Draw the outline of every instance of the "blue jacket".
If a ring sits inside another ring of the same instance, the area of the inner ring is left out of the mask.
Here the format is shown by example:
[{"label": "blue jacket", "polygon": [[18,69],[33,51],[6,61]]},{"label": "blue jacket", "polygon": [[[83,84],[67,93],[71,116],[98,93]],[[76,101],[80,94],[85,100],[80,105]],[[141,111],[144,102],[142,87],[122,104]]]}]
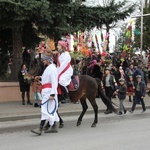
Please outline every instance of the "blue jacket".
[{"label": "blue jacket", "polygon": [[[141,96],[145,97],[146,91],[146,86],[145,82],[141,81],[140,84],[140,93],[137,93],[141,95],[137,95],[141,97]],[[136,87],[138,83],[136,81],[135,86],[135,94],[137,94]]]},{"label": "blue jacket", "polygon": [[118,90],[118,98],[121,99],[125,99],[126,97],[127,88],[126,85],[119,85],[118,88],[119,92]]}]

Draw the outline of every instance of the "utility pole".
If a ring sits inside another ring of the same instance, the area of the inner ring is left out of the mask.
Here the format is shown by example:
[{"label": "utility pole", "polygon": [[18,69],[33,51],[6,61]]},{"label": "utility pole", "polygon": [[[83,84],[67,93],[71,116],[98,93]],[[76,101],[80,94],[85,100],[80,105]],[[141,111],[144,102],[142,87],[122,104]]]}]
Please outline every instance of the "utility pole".
[{"label": "utility pole", "polygon": [[142,56],[143,44],[143,1],[145,0],[141,0],[141,31],[140,44],[140,53]]},{"label": "utility pole", "polygon": [[142,56],[143,44],[143,17],[150,16],[150,13],[146,14],[143,13],[144,1],[145,0],[141,0],[141,15],[139,15],[131,17],[132,18],[136,18],[140,17],[141,19],[141,30],[140,43],[140,53]]}]

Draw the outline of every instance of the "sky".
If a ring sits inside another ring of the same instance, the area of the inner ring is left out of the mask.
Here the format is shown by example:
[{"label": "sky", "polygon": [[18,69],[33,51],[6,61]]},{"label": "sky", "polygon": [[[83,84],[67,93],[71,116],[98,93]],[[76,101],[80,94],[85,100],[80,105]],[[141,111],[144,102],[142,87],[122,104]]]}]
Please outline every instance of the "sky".
[{"label": "sky", "polygon": [[[115,43],[115,42],[118,37],[120,30],[120,28],[121,26],[126,24],[128,27],[128,25],[131,21],[132,19],[133,23],[133,29],[134,27],[134,22],[135,18],[128,17],[128,18],[123,21],[119,21],[117,25],[118,25],[118,27],[110,30],[110,34],[109,36],[110,40],[109,49],[110,47],[110,52],[113,52],[114,51]],[[86,2],[82,3],[88,6],[94,6],[102,4],[104,0],[86,0]],[[129,5],[130,3],[132,4],[136,2],[140,2],[140,0],[129,0]],[[140,14],[140,12],[136,11],[136,12],[131,15],[131,16],[135,16]],[[116,2],[120,1],[122,0],[116,0]]]}]

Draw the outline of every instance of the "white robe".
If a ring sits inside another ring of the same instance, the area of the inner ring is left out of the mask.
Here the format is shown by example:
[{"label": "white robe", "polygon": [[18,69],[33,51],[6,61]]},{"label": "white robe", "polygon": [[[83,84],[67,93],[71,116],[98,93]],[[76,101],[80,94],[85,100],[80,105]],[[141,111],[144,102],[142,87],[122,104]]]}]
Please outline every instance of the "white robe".
[{"label": "white robe", "polygon": [[[42,93],[41,91],[42,97],[42,103],[43,105],[41,107],[41,120],[48,120],[50,125],[52,126],[53,125],[55,121],[59,121],[59,118],[57,113],[58,105],[57,91],[58,81],[58,73],[57,69],[54,64],[49,64],[51,65],[47,66],[43,73],[41,78],[42,78],[41,82],[43,86],[43,84],[51,83],[52,87],[50,88],[46,88],[42,89]],[[45,102],[49,99],[51,94],[55,94],[55,100],[49,100],[48,103],[46,103]],[[54,113],[53,114],[49,114],[52,112],[54,111]],[[48,108],[47,109],[47,104],[48,104]],[[46,104],[43,104],[44,102]],[[55,108],[56,106],[56,110]]]},{"label": "white robe", "polygon": [[[62,53],[61,54],[58,58],[58,63],[59,61],[60,67],[58,64],[57,68],[58,70],[58,75],[60,75],[59,81],[58,81],[60,85],[64,86],[68,86],[69,85],[71,81],[71,77],[73,74],[73,69],[71,65],[70,66],[66,71],[65,68],[67,67],[68,63],[72,62],[71,61],[71,57],[68,51],[66,51]],[[65,70],[65,71],[63,74],[62,71]]]}]

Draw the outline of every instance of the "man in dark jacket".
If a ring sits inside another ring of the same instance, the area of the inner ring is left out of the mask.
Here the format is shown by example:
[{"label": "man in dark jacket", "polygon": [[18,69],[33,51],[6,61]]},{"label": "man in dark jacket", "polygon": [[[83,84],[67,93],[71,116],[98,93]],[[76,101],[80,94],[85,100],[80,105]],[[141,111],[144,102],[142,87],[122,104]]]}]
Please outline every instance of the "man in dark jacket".
[{"label": "man in dark jacket", "polygon": [[[141,68],[141,65],[137,65],[139,66],[135,66],[135,72],[133,74],[133,78],[134,84],[137,84],[137,80],[136,76],[139,75],[141,76],[141,81],[145,83],[144,77],[144,73]],[[137,104],[140,104],[140,101],[137,101]]]},{"label": "man in dark jacket", "polygon": [[[108,97],[111,102],[111,99],[113,95],[113,94],[116,89],[117,84],[115,78],[112,74],[110,74],[111,69],[108,67],[106,67],[105,71],[105,75],[103,79],[103,84],[105,91],[106,96]],[[108,109],[110,108],[107,107],[106,111],[103,113],[107,114],[112,113],[112,111]]]},{"label": "man in dark jacket", "polygon": [[146,91],[146,87],[145,82],[141,81],[141,75],[137,75],[136,77],[137,81],[135,84],[135,101],[133,103],[131,110],[128,110],[132,113],[134,111],[137,103],[139,100],[141,102],[143,110],[142,112],[145,112],[146,110],[144,100],[145,95]]}]

